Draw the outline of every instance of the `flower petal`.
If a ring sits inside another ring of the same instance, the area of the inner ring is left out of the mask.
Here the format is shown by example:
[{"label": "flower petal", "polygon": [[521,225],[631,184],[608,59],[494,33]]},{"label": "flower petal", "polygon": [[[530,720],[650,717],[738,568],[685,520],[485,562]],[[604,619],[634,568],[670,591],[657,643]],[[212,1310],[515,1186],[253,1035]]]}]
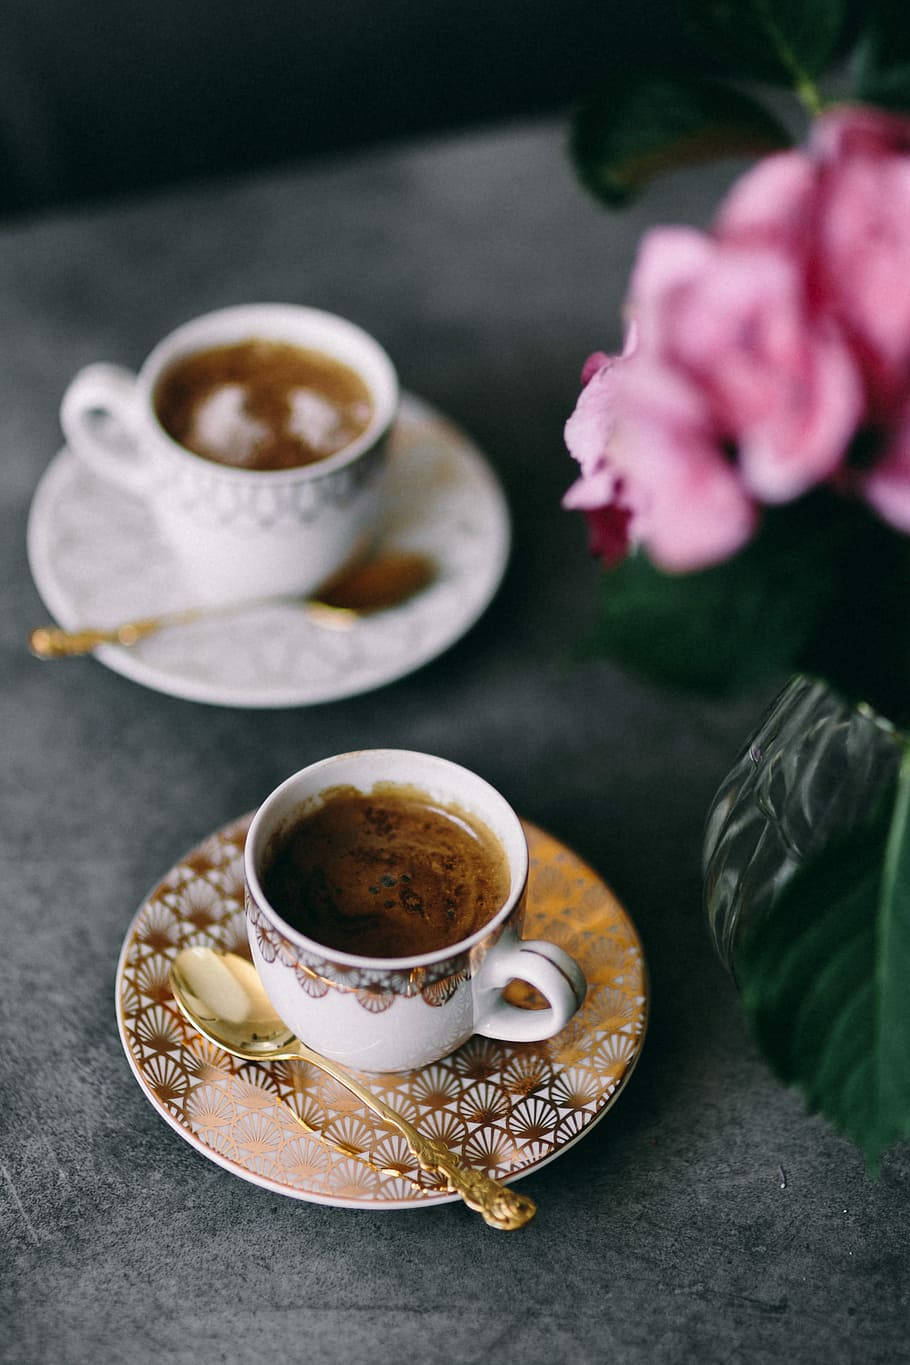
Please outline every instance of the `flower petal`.
[{"label": "flower petal", "polygon": [[782,383],[778,403],[766,422],[761,422],[741,436],[739,458],[746,486],[761,502],[776,503],[792,500],[833,474],[845,459],[847,449],[863,415],[864,399],[859,373],[842,341],[832,329],[810,331],[806,338],[806,372],[795,376],[789,387]]},{"label": "flower petal", "polygon": [[813,160],[801,151],[790,151],[766,157],[736,182],[722,204],[715,221],[715,231],[721,239],[745,245],[771,244],[789,251],[802,250],[807,244],[806,236],[817,192],[818,170]]},{"label": "flower petal", "polygon": [[860,490],[867,501],[881,517],[902,532],[910,533],[910,404],[903,413],[903,418],[885,455],[875,467],[858,481]]}]

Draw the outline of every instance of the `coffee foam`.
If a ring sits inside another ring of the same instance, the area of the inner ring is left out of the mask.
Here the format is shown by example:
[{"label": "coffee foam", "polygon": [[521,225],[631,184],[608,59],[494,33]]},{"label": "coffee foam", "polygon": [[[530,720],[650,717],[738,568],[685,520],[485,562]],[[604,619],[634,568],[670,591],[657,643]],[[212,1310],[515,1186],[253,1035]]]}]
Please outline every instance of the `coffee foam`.
[{"label": "coffee foam", "polygon": [[289,414],[286,425],[288,431],[302,440],[314,450],[327,453],[338,447],[342,428],[341,414],[337,405],[326,399],[311,389],[298,388],[289,393]]},{"label": "coffee foam", "polygon": [[247,387],[238,383],[226,383],[214,389],[199,402],[194,411],[189,439],[193,448],[223,462],[240,466],[252,464],[256,450],[268,434],[268,426],[247,414]]}]

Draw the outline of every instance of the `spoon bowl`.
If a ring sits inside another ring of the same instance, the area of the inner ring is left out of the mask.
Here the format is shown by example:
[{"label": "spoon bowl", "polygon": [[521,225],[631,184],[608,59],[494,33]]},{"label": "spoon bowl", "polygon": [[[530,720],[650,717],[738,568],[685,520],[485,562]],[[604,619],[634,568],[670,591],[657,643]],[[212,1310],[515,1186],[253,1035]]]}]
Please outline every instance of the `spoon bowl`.
[{"label": "spoon bowl", "polygon": [[190,1022],[213,1043],[232,1054],[252,1060],[283,1060],[300,1055],[301,1044],[271,1007],[253,963],[233,953],[220,954],[211,949],[197,946],[181,950],[171,968],[171,984],[176,1002]]}]

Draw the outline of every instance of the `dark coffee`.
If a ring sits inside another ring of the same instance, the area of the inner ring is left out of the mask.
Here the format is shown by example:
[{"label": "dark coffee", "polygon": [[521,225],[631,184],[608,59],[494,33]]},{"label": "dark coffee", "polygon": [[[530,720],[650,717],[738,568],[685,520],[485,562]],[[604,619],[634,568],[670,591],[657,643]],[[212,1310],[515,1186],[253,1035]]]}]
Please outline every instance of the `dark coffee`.
[{"label": "dark coffee", "polygon": [[326,947],[371,957],[398,957],[418,955],[458,943],[485,925],[505,903],[510,891],[510,873],[504,849],[491,831],[463,811],[434,803],[428,795],[408,787],[382,783],[367,794],[345,786],[326,794],[323,806],[302,816],[280,832],[266,852],[262,883],[267,900],[287,923]]},{"label": "dark coffee", "polygon": [[373,410],[368,387],[357,373],[331,356],[283,342],[252,339],[189,354],[173,362],[158,381],[154,402],[159,421],[173,439],[196,454],[219,463],[259,470],[290,469],[327,458],[355,440],[369,424]]}]

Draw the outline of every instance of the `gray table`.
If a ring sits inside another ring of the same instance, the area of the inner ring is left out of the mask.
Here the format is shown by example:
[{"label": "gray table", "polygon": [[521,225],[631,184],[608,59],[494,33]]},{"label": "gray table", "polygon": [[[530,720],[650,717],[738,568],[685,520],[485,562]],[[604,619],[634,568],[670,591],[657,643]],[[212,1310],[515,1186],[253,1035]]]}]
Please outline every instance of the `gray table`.
[{"label": "gray table", "polygon": [[[711,953],[700,913],[699,844],[706,803],[764,699],[708,704],[639,683],[577,649],[591,623],[598,570],[585,556],[582,524],[558,508],[572,471],[560,438],[587,350],[617,343],[619,305],[637,237],[651,220],[706,220],[723,180],[714,170],[668,182],[626,217],[606,216],[573,183],[557,127],[542,126],[434,144],[7,227],[0,237],[0,429],[2,433],[3,883],[0,971],[0,1359],[13,1362],[395,1361],[886,1361],[908,1359],[908,1149],[889,1155],[877,1184],[868,1182],[859,1155],[771,1079],[745,1034],[734,992]],[[113,1011],[114,968],[125,928],[144,892],[190,844],[257,801],[295,767],[331,752],[378,744],[433,750],[481,771],[528,817],[567,841],[613,883],[642,932],[653,981],[653,1018],[643,1060],[622,1100],[586,1140],[526,1182],[541,1212],[522,1234],[496,1234],[458,1205],[400,1214],[340,1211],[272,1196],[207,1163],[160,1121],[137,1087],[120,1048]],[[43,666],[24,652],[27,630],[46,616],[28,575],[23,534],[32,489],[60,441],[55,411],[69,375],[96,357],[137,364],[157,338],[184,318],[219,305],[262,298],[309,302],[349,315],[377,334],[397,359],[405,385],[440,405],[473,433],[501,473],[515,515],[515,553],[503,588],[483,621],[444,657],[401,682],[359,699],[289,712],[235,712],[178,701],[140,688],[89,660]]]}]

